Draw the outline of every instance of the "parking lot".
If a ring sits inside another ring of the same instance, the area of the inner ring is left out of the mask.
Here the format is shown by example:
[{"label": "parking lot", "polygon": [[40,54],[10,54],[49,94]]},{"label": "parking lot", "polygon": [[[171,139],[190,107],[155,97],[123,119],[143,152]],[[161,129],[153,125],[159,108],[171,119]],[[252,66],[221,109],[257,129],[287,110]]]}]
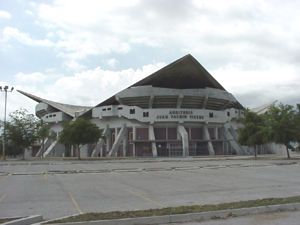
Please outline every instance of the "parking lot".
[{"label": "parking lot", "polygon": [[0,163],[0,217],[19,216],[37,214],[43,215],[47,219],[85,212],[158,208],[169,206],[226,202],[271,197],[282,197],[300,195],[300,160],[274,160],[222,159],[195,159],[191,158],[181,159],[168,159],[112,160],[100,161],[43,161],[19,162],[9,161]]}]

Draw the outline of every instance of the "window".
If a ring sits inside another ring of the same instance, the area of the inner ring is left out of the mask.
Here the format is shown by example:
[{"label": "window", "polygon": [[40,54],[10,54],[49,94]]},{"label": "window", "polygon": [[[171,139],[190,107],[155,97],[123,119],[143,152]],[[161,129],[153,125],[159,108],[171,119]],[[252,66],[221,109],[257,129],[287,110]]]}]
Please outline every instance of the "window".
[{"label": "window", "polygon": [[56,114],[53,114],[53,117],[56,117]]},{"label": "window", "polygon": [[203,128],[201,127],[197,128],[191,128],[191,139],[194,140],[199,140],[203,139]]},{"label": "window", "polygon": [[130,109],[130,114],[135,114],[135,109]]},{"label": "window", "polygon": [[177,138],[177,128],[168,128],[167,131],[167,136],[169,140],[176,140]]},{"label": "window", "polygon": [[149,112],[143,112],[143,117],[149,117]]},{"label": "window", "polygon": [[106,108],[103,108],[102,111],[106,111]]},{"label": "window", "polygon": [[124,108],[122,107],[118,107],[118,110],[122,110]]},{"label": "window", "polygon": [[212,118],[213,118],[213,112],[209,112],[209,117]]},{"label": "window", "polygon": [[166,128],[154,128],[155,139],[160,140],[166,140]]},{"label": "window", "polygon": [[209,127],[208,130],[210,137],[211,140],[215,140],[216,138],[215,128],[213,127]]},{"label": "window", "polygon": [[231,112],[227,111],[227,116],[230,117],[230,113]]},{"label": "window", "polygon": [[148,133],[148,128],[136,128],[136,140],[146,140],[150,139],[148,137],[149,134]]},{"label": "window", "polygon": [[108,111],[112,109],[111,108],[107,108]]}]

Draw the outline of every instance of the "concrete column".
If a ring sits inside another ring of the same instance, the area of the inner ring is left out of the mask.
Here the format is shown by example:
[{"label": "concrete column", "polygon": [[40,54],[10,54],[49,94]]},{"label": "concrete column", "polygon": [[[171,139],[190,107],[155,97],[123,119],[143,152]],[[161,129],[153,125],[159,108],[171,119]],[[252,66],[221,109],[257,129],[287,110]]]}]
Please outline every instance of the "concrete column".
[{"label": "concrete column", "polygon": [[133,131],[133,157],[137,156],[136,155],[135,147],[136,133],[136,127],[134,126],[132,127]]},{"label": "concrete column", "polygon": [[182,103],[184,96],[185,95],[181,94],[178,96],[177,103],[177,108],[181,108]]},{"label": "concrete column", "polygon": [[208,98],[208,94],[206,94],[206,95],[203,102],[202,108],[205,109],[207,104]]},{"label": "concrete column", "polygon": [[100,156],[102,159],[103,155],[103,145],[104,144],[100,145]]},{"label": "concrete column", "polygon": [[155,141],[155,137],[153,125],[149,125],[149,139],[151,142],[152,151],[153,157],[157,157],[157,150]]},{"label": "concrete column", "polygon": [[177,128],[177,130],[181,137],[183,150],[183,157],[189,156],[189,145],[188,134],[185,128],[183,127],[185,126],[179,125]]},{"label": "concrete column", "polygon": [[148,108],[152,108],[154,97],[153,93],[152,95],[151,93],[149,100],[149,104]]},{"label": "concrete column", "polygon": [[218,127],[215,127],[215,137],[218,141]]},{"label": "concrete column", "polygon": [[207,126],[205,124],[204,129],[204,134],[205,138],[208,142],[208,147],[209,155],[215,155],[215,153],[211,140]]},{"label": "concrete column", "polygon": [[110,135],[107,135],[106,138],[106,153],[108,153],[110,149],[111,138]]},{"label": "concrete column", "polygon": [[123,143],[122,148],[123,146],[123,157],[126,157],[126,154],[128,146],[128,130],[126,127],[125,129]]},{"label": "concrete column", "polygon": [[124,133],[125,135],[126,129],[127,129],[125,123],[123,126],[116,137],[111,149],[110,150],[108,154],[108,156],[115,156],[117,155],[118,149],[120,145],[123,141],[125,136]]},{"label": "concrete column", "polygon": [[230,144],[233,149],[235,150],[238,155],[241,154],[245,154],[245,153],[237,141],[234,137],[235,135],[233,134],[233,130],[234,130],[230,123],[225,123],[224,126],[224,135],[226,139]]},{"label": "concrete column", "polygon": [[91,157],[98,157],[99,153],[100,153],[101,158],[102,156],[103,152],[102,154],[103,149],[104,139],[102,138],[100,138],[95,147],[93,151],[92,152]]}]

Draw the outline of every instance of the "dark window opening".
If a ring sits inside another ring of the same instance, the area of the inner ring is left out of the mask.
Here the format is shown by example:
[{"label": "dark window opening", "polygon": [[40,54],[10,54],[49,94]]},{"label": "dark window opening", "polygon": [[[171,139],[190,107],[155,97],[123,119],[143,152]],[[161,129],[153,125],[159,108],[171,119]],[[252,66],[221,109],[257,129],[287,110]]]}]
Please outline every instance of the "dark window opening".
[{"label": "dark window opening", "polygon": [[172,140],[176,140],[177,138],[177,128],[168,128],[167,131],[167,139]]},{"label": "dark window opening", "polygon": [[149,133],[148,128],[136,128],[136,140],[148,140],[149,138],[148,139]]},{"label": "dark window opening", "polygon": [[143,112],[143,117],[149,117],[149,112]]},{"label": "dark window opening", "polygon": [[122,110],[124,108],[122,107],[118,107],[118,110]]},{"label": "dark window opening", "polygon": [[108,111],[112,109],[111,108],[107,108]]},{"label": "dark window opening", "polygon": [[130,114],[135,114],[135,109],[130,109]]},{"label": "dark window opening", "polygon": [[210,112],[209,115],[210,118],[213,118],[213,112]]},{"label": "dark window opening", "polygon": [[227,114],[228,118],[230,116],[230,112],[228,110]]},{"label": "dark window opening", "polygon": [[102,111],[106,111],[106,108],[103,108]]}]

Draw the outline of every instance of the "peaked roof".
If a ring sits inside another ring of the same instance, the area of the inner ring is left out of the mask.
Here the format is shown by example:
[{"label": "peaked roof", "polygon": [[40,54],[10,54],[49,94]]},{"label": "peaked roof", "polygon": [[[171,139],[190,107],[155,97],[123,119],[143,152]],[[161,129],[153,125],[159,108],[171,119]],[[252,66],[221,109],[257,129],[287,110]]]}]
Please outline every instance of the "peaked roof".
[{"label": "peaked roof", "polygon": [[178,89],[191,89],[208,88],[206,87],[224,90],[224,87],[215,80],[210,74],[192,55],[189,54],[181,58],[166,66],[154,73],[134,84],[129,87],[142,86],[149,85],[155,87],[167,88]]},{"label": "peaked roof", "polygon": [[52,101],[45,99],[39,97],[23,91],[19,90],[16,90],[20,93],[28,97],[37,102],[43,102],[51,106],[56,109],[65,113],[71,116],[71,117],[75,117],[75,112],[86,111],[92,108],[92,107],[81,106],[65,104]]},{"label": "peaked roof", "polygon": [[254,108],[252,108],[249,110],[258,114],[263,114],[267,112],[277,101],[276,99],[275,101],[273,101],[270,103],[265,104]]},{"label": "peaked roof", "polygon": [[[213,77],[190,53],[157,71],[125,89],[133,87],[140,86],[149,86],[165,88],[180,89],[189,89],[212,88],[218,89],[226,91],[224,87],[216,80]],[[114,95],[102,102],[95,106],[95,107],[107,105],[115,105],[119,104]]]}]

